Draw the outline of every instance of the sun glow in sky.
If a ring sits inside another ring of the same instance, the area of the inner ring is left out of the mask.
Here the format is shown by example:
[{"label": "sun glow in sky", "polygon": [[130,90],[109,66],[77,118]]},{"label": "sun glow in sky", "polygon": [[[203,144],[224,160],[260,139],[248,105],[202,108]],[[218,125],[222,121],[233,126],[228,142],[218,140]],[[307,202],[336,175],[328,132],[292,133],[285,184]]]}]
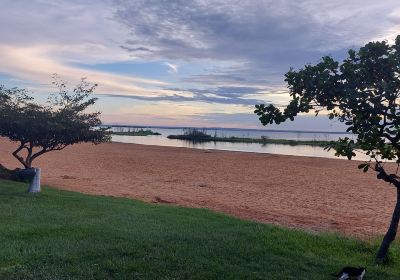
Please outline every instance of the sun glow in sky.
[{"label": "sun glow in sky", "polygon": [[[97,106],[102,112],[102,122],[116,124],[221,127],[261,128],[256,116],[252,112],[255,104],[263,102],[284,105],[289,100],[283,77],[290,67],[298,68],[307,63],[315,63],[325,54],[342,60],[349,48],[357,48],[372,40],[393,40],[400,31],[400,4],[398,0],[377,1],[373,0],[345,0],[329,1],[307,0],[212,0],[173,0],[169,1],[155,0],[0,0],[0,83],[10,86],[26,87],[40,98],[51,91],[51,74],[56,73],[73,85],[82,77],[99,84],[96,94],[100,97]],[[341,130],[340,125],[309,116],[301,116],[298,121],[279,127],[314,130]]]}]

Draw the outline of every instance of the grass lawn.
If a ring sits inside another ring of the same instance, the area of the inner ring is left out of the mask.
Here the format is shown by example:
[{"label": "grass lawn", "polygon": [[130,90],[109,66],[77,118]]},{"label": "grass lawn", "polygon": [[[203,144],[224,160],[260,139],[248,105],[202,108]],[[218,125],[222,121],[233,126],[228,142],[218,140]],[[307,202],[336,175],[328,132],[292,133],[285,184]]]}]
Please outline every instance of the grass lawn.
[{"label": "grass lawn", "polygon": [[392,248],[392,262],[385,266],[375,266],[373,260],[378,244],[358,241],[331,235],[317,235],[241,220],[206,210],[154,205],[127,199],[86,195],[47,188],[39,195],[26,194],[27,185],[0,180],[0,279],[270,279],[335,279],[329,275],[347,265],[364,266],[368,268],[366,279],[400,279],[400,247],[398,243]]}]

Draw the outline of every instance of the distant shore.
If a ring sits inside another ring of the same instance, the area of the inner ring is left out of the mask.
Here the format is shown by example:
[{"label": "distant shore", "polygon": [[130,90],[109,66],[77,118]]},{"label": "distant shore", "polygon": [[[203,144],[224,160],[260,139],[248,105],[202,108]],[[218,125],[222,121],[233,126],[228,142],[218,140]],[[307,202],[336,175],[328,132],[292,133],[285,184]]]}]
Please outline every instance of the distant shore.
[{"label": "distant shore", "polygon": [[261,138],[255,138],[237,137],[231,136],[233,137],[219,137],[215,136],[205,137],[192,137],[189,135],[170,135],[166,138],[171,139],[175,139],[196,142],[218,142],[241,143],[248,143],[271,144],[279,144],[295,146],[296,145],[301,145],[318,146],[323,147],[329,144],[331,141],[309,140],[295,140],[283,139]]},{"label": "distant shore", "polygon": [[310,130],[302,130],[280,129],[272,129],[250,128],[238,128],[216,127],[196,127],[174,126],[154,126],[132,125],[127,125],[121,124],[111,125],[103,124],[102,127],[107,127],[130,128],[141,128],[158,129],[156,128],[165,129],[190,129],[188,128],[204,129],[209,131],[220,130],[225,131],[223,130],[242,131],[260,131],[268,133],[269,132],[278,133],[282,132],[283,133],[287,132],[290,133],[310,133],[333,134],[347,134],[351,135],[352,133],[344,131],[326,131],[314,130],[316,131]]},{"label": "distant shore", "polygon": [[[361,237],[369,237],[384,233],[390,217],[395,197],[395,189],[377,180],[373,171],[365,174],[357,169],[358,162],[344,160],[224,151],[139,145],[135,144],[110,143],[98,145],[75,145],[62,151],[47,154],[33,165],[42,167],[43,183],[59,188],[86,193],[135,198],[150,202],[207,208],[247,219],[315,231],[331,231]],[[0,156],[2,163],[9,167],[18,167],[17,163],[9,153],[16,146],[5,140],[0,140]]]},{"label": "distant shore", "polygon": [[137,130],[119,131],[113,131],[112,130],[111,135],[130,136],[146,136],[157,135],[161,135],[160,133],[152,131],[153,130],[147,129],[135,129]]}]

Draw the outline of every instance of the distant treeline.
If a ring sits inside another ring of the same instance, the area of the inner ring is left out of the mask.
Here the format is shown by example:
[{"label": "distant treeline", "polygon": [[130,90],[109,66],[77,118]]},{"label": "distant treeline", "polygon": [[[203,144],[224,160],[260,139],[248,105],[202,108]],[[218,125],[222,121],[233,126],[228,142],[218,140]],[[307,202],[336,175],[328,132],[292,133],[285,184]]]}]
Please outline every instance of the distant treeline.
[{"label": "distant treeline", "polygon": [[127,130],[123,130],[121,129],[117,131],[112,131],[111,134],[113,135],[132,136],[142,136],[157,135],[161,135],[160,133],[152,131],[153,130],[148,129],[144,129],[140,128],[141,129],[134,128],[130,128]]},{"label": "distant treeline", "polygon": [[277,139],[273,139],[263,136],[260,138],[234,137],[236,136],[227,137],[223,137],[217,136],[216,132],[212,135],[208,134],[206,129],[189,128],[184,130],[182,135],[170,135],[166,138],[173,139],[184,140],[188,141],[197,142],[224,142],[247,143],[274,144],[299,145],[326,146],[331,141],[307,140],[299,140]]}]

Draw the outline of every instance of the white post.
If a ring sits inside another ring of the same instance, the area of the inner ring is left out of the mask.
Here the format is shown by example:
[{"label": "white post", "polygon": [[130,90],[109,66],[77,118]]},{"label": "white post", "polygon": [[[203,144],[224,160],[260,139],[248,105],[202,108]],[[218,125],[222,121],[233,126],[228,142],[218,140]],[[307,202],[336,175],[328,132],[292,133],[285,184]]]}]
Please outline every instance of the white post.
[{"label": "white post", "polygon": [[36,193],[41,191],[41,186],[40,182],[41,174],[41,169],[39,168],[34,168],[35,172],[35,176],[34,177],[30,183],[28,191],[30,193]]}]

